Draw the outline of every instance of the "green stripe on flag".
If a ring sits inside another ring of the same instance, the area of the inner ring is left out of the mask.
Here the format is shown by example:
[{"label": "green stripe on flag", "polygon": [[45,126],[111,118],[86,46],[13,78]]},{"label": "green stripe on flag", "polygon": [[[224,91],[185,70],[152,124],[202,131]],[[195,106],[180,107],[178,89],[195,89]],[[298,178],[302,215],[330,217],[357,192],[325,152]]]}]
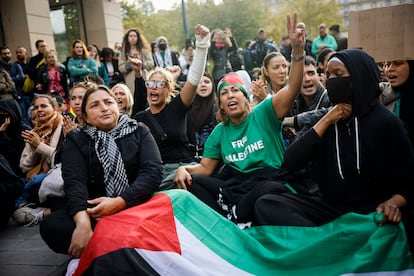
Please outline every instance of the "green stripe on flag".
[{"label": "green stripe on flag", "polygon": [[350,213],[343,216],[330,223],[317,227],[269,226],[254,227],[241,231],[236,225],[222,217],[189,193],[182,190],[170,190],[163,192],[171,198],[175,217],[195,236],[209,248],[229,263],[247,272],[257,275],[278,275],[282,274],[295,275],[338,275],[348,273],[354,273],[384,271],[397,271],[414,268],[412,256],[406,241],[406,235],[402,224],[378,226],[374,221],[374,214],[364,215]]}]

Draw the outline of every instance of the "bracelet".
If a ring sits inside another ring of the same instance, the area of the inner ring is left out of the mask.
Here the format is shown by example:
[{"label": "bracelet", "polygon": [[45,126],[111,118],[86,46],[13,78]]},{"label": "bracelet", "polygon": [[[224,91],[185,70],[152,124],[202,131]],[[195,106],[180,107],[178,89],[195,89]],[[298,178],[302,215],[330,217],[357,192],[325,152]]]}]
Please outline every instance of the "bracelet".
[{"label": "bracelet", "polygon": [[306,53],[304,50],[303,55],[297,57],[293,57],[291,54],[291,61],[298,62],[304,59],[306,55]]}]

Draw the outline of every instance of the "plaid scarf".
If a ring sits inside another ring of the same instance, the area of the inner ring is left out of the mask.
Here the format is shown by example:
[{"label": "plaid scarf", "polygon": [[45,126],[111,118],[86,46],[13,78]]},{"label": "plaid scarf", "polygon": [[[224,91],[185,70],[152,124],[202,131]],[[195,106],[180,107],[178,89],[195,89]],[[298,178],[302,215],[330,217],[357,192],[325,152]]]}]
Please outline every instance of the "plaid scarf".
[{"label": "plaid scarf", "polygon": [[115,197],[121,194],[129,185],[129,184],[122,157],[118,147],[115,141],[125,136],[134,132],[138,128],[138,124],[135,120],[131,119],[126,115],[121,115],[116,127],[108,132],[99,130],[95,127],[87,125],[83,131],[95,141],[95,151],[99,160],[103,167],[105,188],[106,192],[109,197]]}]

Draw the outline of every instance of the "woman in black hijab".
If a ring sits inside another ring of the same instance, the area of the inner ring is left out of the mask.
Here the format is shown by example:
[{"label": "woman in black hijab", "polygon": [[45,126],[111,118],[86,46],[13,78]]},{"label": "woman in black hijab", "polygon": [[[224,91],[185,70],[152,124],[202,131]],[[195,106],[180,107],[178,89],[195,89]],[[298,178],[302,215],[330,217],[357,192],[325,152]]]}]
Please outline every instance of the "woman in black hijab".
[{"label": "woman in black hijab", "polygon": [[[409,206],[413,200],[414,160],[414,150],[403,123],[378,100],[381,93],[379,86],[379,71],[372,57],[359,49],[349,49],[333,54],[329,60],[327,70],[327,88],[329,97],[334,107],[300,138],[290,145],[285,154],[284,166],[293,172],[300,169],[311,160],[316,160],[318,167],[320,195],[315,196],[311,195],[285,193],[281,195],[265,195],[256,202],[255,217],[262,224],[309,226],[321,225],[331,221],[343,214],[353,212],[364,214],[375,212],[381,215],[377,221],[378,225],[402,222],[406,228],[411,248],[414,249],[412,233],[414,233],[412,214],[409,210]],[[279,210],[274,212],[268,210]]]}]

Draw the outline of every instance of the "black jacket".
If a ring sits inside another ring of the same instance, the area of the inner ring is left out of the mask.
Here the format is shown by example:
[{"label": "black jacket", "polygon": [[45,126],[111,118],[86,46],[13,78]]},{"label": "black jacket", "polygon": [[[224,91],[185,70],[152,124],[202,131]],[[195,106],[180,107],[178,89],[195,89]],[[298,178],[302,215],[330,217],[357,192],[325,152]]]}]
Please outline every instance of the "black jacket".
[{"label": "black jacket", "polygon": [[[50,92],[49,90],[50,80],[47,68],[47,65],[43,64],[39,69],[38,75],[36,80],[35,85],[40,84],[42,85],[42,89],[41,91],[37,91],[35,92],[40,93],[44,94]],[[59,66],[60,82],[62,86],[65,93],[64,99],[65,98],[69,99],[68,81],[66,68],[62,65],[63,66]]]},{"label": "black jacket", "polygon": [[412,184],[414,180],[414,151],[405,128],[399,119],[377,100],[381,92],[378,85],[379,79],[379,72],[375,64],[374,60],[360,50],[353,49],[334,54],[342,60],[350,73],[351,77],[353,94],[352,104],[353,110],[351,116],[346,120],[338,121],[336,130],[334,124],[329,127],[323,137],[319,137],[312,128],[287,148],[283,166],[293,170],[301,169],[309,160],[316,160],[318,164],[319,180],[319,187],[322,194],[331,205],[345,212],[359,212],[364,213],[373,212],[377,206],[395,194],[401,194],[409,203],[413,198],[414,188]]},{"label": "black jacket", "polygon": [[311,104],[308,108],[306,105],[305,100],[302,94],[299,93],[295,100],[294,104],[291,111],[291,116],[293,116],[307,111],[321,109],[319,108],[326,107],[324,108],[332,106],[331,105],[330,101],[327,95],[325,88],[319,83],[317,89],[317,93],[316,91],[315,96],[311,103]]},{"label": "black jacket", "polygon": [[[77,129],[72,131],[68,134],[63,147],[62,160],[62,172],[64,180],[64,188],[68,202],[68,212],[71,217],[78,212],[90,207],[86,200],[95,198],[106,195],[105,189],[103,168],[96,155],[94,143],[83,131]],[[123,192],[119,195],[126,201],[128,207],[134,206],[142,203],[149,199],[158,188],[162,178],[161,158],[155,141],[148,128],[143,124],[139,123],[138,129],[134,132],[116,141],[122,157],[130,186]]]},{"label": "black jacket", "polygon": [[[25,146],[25,142],[21,135],[22,131],[26,130],[30,130],[31,128],[23,122],[21,113],[19,105],[16,100],[12,99],[4,99],[0,101],[0,110],[6,111],[9,115],[11,122],[6,131],[0,131],[0,154],[2,154],[8,162],[15,174],[21,177],[25,177],[19,166],[20,162],[20,158],[23,150]],[[0,125],[4,123],[3,116],[0,121]]]},{"label": "black jacket", "polygon": [[214,62],[213,75],[213,79],[217,81],[221,79],[226,73],[233,71],[232,68],[230,61],[228,57],[230,53],[235,52],[237,52],[238,46],[236,41],[234,37],[230,37],[231,42],[232,46],[227,45],[221,48],[216,47],[214,41],[211,45],[209,49],[209,58],[211,58]]}]

